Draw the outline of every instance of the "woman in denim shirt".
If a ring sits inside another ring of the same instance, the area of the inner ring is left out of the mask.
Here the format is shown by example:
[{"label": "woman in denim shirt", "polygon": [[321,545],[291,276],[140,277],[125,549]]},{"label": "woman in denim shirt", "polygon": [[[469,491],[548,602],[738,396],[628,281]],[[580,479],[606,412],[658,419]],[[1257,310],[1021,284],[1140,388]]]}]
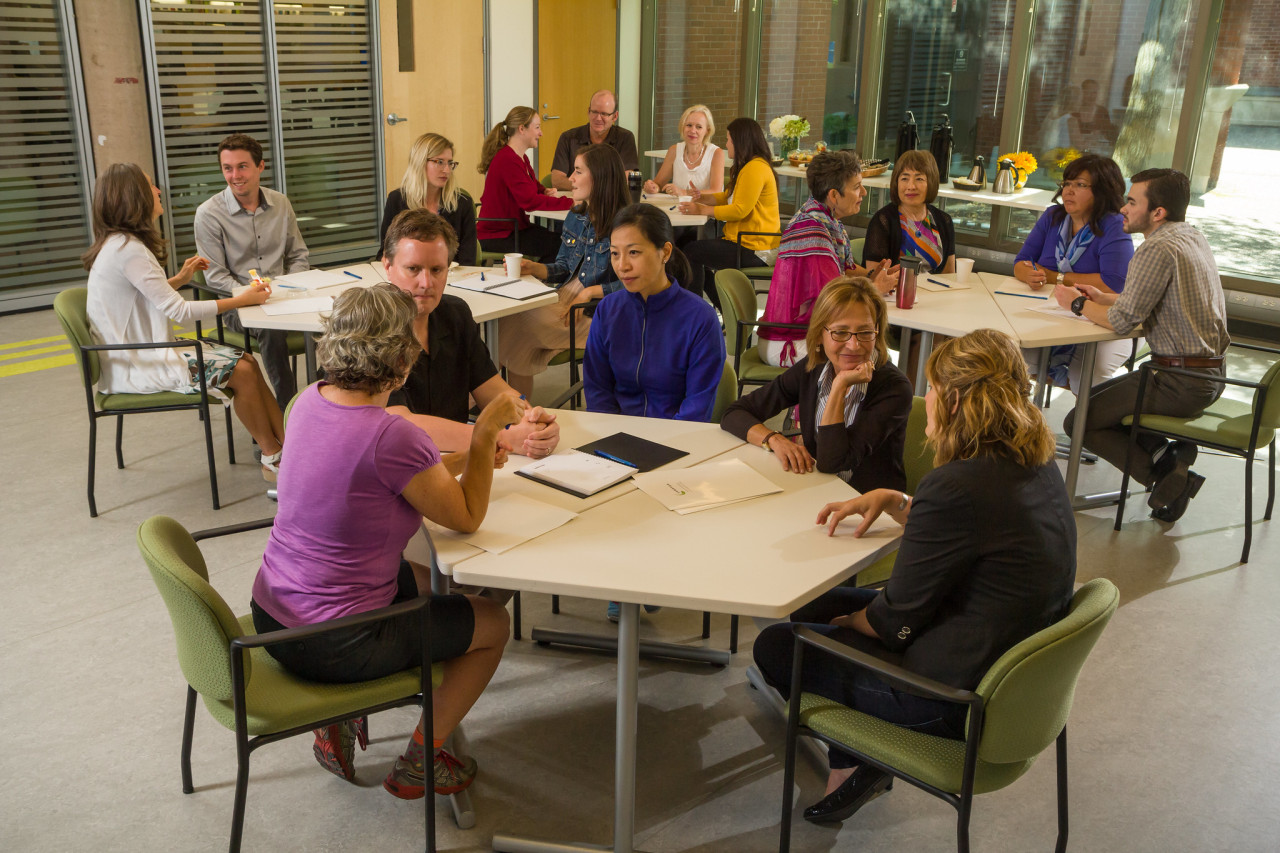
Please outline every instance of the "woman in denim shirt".
[{"label": "woman in denim shirt", "polygon": [[[569,324],[571,307],[621,289],[610,261],[609,226],[617,212],[631,203],[623,164],[616,150],[606,145],[589,145],[578,150],[571,179],[573,199],[577,202],[565,218],[560,249],[554,262],[547,265],[523,258],[521,272],[555,285],[559,295],[559,303],[500,319],[499,359],[508,372],[508,384],[527,397],[533,389],[533,376],[545,370],[552,357],[569,348]],[[585,343],[590,321],[581,313],[575,333],[577,341]]]}]

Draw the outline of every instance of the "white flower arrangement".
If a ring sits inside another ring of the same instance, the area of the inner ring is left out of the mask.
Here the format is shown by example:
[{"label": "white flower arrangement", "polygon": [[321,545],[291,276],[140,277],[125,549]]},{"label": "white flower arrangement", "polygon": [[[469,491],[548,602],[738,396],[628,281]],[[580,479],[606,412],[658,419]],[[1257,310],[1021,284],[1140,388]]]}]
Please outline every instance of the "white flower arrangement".
[{"label": "white flower arrangement", "polygon": [[769,124],[770,135],[779,139],[798,139],[809,135],[811,128],[807,119],[790,114],[773,119]]}]

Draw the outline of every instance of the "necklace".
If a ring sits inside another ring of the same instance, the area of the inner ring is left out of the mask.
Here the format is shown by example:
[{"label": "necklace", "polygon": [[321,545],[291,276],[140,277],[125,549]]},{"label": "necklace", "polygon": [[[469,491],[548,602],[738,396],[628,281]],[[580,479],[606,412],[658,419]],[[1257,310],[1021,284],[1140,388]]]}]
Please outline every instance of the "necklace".
[{"label": "necklace", "polygon": [[683,155],[684,160],[687,166],[696,167],[700,162],[706,151],[705,144],[698,152],[696,157],[690,157],[690,146],[686,143]]}]

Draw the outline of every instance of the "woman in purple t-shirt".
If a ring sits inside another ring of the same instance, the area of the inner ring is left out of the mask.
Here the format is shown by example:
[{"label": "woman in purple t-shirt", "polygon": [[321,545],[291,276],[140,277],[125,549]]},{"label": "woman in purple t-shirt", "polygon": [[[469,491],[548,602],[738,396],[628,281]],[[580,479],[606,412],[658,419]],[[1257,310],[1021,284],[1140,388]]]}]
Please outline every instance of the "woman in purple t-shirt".
[{"label": "woman in purple t-shirt", "polygon": [[[412,599],[429,587],[429,570],[404,561],[400,555],[424,517],[451,529],[472,533],[486,515],[499,432],[520,418],[525,404],[513,395],[496,397],[478,417],[460,479],[453,479],[429,435],[384,408],[390,393],[402,385],[421,348],[411,330],[416,308],[410,296],[390,285],[348,291],[337,298],[317,352],[327,379],[305,389],[294,404],[289,421],[290,465],[281,469],[279,509],[253,590],[252,611],[258,633],[318,623]],[[450,594],[431,600],[431,660],[444,661],[445,677],[433,700],[434,788],[440,794],[454,793],[468,786],[477,772],[474,759],[458,760],[440,747],[481,693],[498,666],[508,635],[508,612],[490,599]],[[417,615],[300,642],[267,647],[288,670],[313,681],[345,683],[377,678],[422,664]],[[315,754],[323,767],[351,781],[355,740],[365,741],[362,722],[350,720],[316,731]],[[411,800],[425,795],[425,736],[421,720],[409,745],[383,784],[395,796]]]}]

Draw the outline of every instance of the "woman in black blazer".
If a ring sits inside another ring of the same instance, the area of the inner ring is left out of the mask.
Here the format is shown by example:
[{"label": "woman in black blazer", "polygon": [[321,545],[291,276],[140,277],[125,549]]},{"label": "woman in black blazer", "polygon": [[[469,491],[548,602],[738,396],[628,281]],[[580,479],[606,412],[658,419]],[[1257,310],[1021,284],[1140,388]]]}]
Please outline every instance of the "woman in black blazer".
[{"label": "woman in black blazer", "polygon": [[[887,312],[883,298],[866,277],[841,277],[827,284],[816,299],[806,337],[808,356],[766,385],[735,401],[722,417],[722,429],[777,455],[784,469],[803,473],[816,469],[825,473],[839,474],[862,493],[876,488],[903,489],[906,483],[903,458],[906,427],[912,401],[911,384],[889,359],[885,338]],[[764,421],[798,405],[802,443],[796,443],[764,425]]]},{"label": "woman in black blazer", "polygon": [[914,150],[904,153],[895,164],[890,181],[890,203],[876,212],[868,226],[864,244],[864,265],[870,266],[885,259],[896,265],[900,257],[912,256],[924,262],[929,273],[948,274],[955,272],[955,229],[951,217],[933,204],[938,194],[940,179],[938,167],[931,152]]},{"label": "woman in black blazer", "polygon": [[[875,490],[847,502],[828,504],[817,516],[833,536],[841,519],[854,514],[863,517],[853,536],[860,536],[883,511],[906,526],[892,575],[883,591],[838,587],[792,614],[792,620],[849,645],[880,655],[897,654],[906,669],[957,688],[973,690],[993,663],[1012,646],[1060,618],[1070,603],[1075,575],[1076,530],[1072,508],[1054,458],[1054,437],[1029,397],[1031,385],[1018,347],[1001,332],[980,330],[942,344],[928,361],[927,436],[935,451],[936,468],[923,478],[914,498],[895,490]],[[801,677],[805,689],[900,726],[943,737],[963,738],[967,706],[917,697],[895,689],[877,677],[829,658],[810,656]],[[805,818],[815,822],[842,821],[891,783],[891,777],[832,748],[826,798],[806,810]],[[767,680],[785,694],[790,688],[793,642],[791,622],[766,627],[754,644],[754,659]]]},{"label": "woman in black blazer", "polygon": [[390,192],[386,201],[381,221],[377,259],[383,257],[383,243],[391,223],[399,213],[411,209],[425,209],[442,217],[452,226],[458,239],[458,247],[455,259],[460,266],[475,266],[477,257],[476,214],[473,198],[456,183],[455,175],[458,164],[454,159],[454,143],[439,134],[425,133],[413,143],[401,187]]}]

